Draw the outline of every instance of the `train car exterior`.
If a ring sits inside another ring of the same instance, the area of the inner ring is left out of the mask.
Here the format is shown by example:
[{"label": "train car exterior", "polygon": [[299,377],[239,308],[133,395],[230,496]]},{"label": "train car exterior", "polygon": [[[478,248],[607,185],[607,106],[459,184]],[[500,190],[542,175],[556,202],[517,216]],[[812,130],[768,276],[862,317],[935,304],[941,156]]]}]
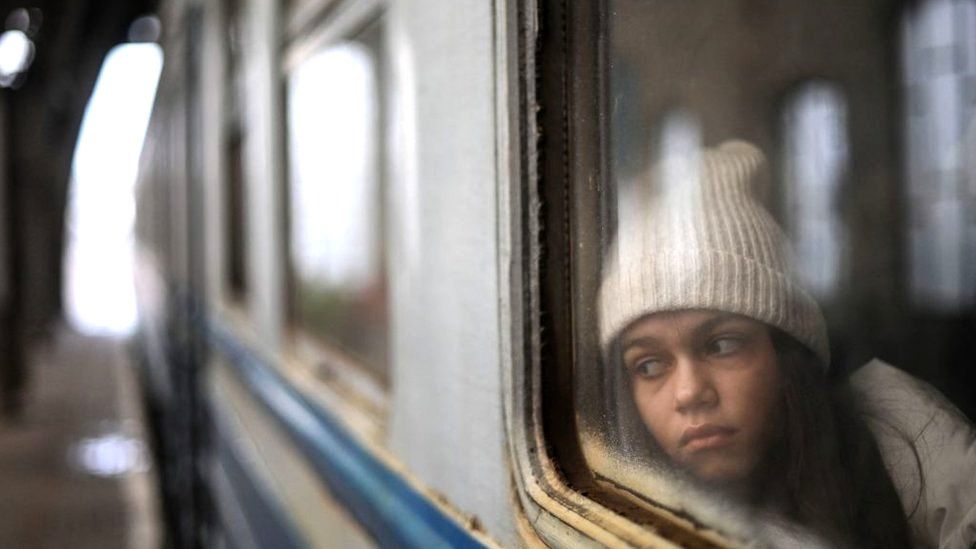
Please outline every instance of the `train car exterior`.
[{"label": "train car exterior", "polygon": [[[722,505],[674,494],[677,489],[634,463],[636,453],[616,384],[602,367],[595,317],[601,263],[656,152],[695,139],[708,144],[745,138],[766,152],[781,180],[764,198],[797,246],[800,269],[824,309],[842,371],[879,352],[939,386],[971,418],[973,401],[951,387],[972,378],[968,370],[919,362],[924,353],[953,363],[976,308],[973,223],[926,229],[912,177],[928,157],[912,149],[925,99],[904,112],[905,97],[927,90],[911,41],[942,16],[918,12],[958,9],[965,19],[976,15],[970,0],[826,2],[816,14],[803,2],[737,2],[346,0],[174,0],[162,3],[164,68],[141,162],[137,199],[138,347],[146,393],[156,424],[172,541],[177,546],[237,547],[458,546],[730,546],[807,539],[746,523]],[[962,220],[976,213],[973,170],[961,153],[948,161],[968,184],[938,202]],[[957,27],[961,89],[970,91],[976,68],[976,33]],[[964,122],[949,141],[964,149],[976,142],[971,99],[949,117]],[[952,264],[961,273],[912,269],[929,242],[940,244],[926,264]],[[816,155],[790,152],[828,142]],[[827,165],[808,185],[803,173]],[[914,345],[903,338],[929,329]]]},{"label": "train car exterior", "polygon": [[[513,51],[515,6],[483,4],[347,2],[174,2],[162,6],[166,67],[143,157],[139,200],[141,337],[147,384],[163,432],[163,454],[179,544],[224,542],[231,546],[489,545],[517,540],[503,411],[503,335],[500,315],[500,221],[498,209],[511,191],[496,184],[513,176],[498,128],[511,126],[508,88],[519,77]],[[384,112],[399,111],[397,135],[389,133],[387,176],[382,192],[387,262],[399,266],[387,289],[391,325],[386,378],[359,370],[345,357],[328,355],[288,317],[285,172],[284,79],[305,58],[380,22]]]}]

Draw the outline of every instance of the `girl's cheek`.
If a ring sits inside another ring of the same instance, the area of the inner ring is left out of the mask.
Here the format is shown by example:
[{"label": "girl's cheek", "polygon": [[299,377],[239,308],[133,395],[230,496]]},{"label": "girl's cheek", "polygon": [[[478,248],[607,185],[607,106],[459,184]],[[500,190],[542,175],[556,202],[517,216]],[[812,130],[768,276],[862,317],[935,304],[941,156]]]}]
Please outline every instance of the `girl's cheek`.
[{"label": "girl's cheek", "polygon": [[648,431],[662,447],[668,447],[669,435],[672,417],[669,412],[669,408],[662,399],[659,388],[653,387],[645,387],[643,391],[635,391],[635,403],[642,421]]}]

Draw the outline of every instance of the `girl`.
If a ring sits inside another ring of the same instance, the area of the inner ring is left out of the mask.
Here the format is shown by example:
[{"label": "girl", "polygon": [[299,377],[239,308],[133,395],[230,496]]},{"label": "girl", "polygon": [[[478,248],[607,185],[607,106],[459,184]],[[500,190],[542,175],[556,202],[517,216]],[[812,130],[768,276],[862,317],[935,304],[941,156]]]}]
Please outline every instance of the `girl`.
[{"label": "girl", "polygon": [[[976,541],[976,433],[941,397],[925,397],[931,390],[889,367],[876,364],[854,381],[828,382],[829,350],[824,319],[816,303],[798,284],[781,230],[753,196],[753,189],[766,175],[763,155],[745,142],[729,142],[694,159],[686,181],[658,190],[637,227],[624,227],[606,263],[600,293],[600,334],[609,362],[627,369],[633,403],[661,459],[705,485],[754,508],[777,513],[808,528],[832,545],[866,547],[908,547],[913,544],[967,547]],[[932,426],[955,433],[948,451],[962,456],[963,471],[924,470],[946,458],[918,445]],[[930,416],[929,425],[921,425],[902,411]],[[925,485],[932,483],[950,487],[933,491]],[[895,483],[889,469],[903,477]]]}]

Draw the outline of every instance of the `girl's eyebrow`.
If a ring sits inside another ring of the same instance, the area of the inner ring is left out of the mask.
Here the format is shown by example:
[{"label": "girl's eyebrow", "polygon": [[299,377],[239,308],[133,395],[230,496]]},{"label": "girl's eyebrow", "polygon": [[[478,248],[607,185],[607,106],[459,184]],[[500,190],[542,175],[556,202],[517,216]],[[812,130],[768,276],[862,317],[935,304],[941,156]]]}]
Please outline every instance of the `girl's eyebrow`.
[{"label": "girl's eyebrow", "polygon": [[727,322],[739,320],[743,317],[730,313],[721,312],[694,328],[693,333],[694,337],[703,337],[716,328]]},{"label": "girl's eyebrow", "polygon": [[[718,312],[713,316],[704,321],[699,325],[693,328],[692,335],[698,338],[703,337],[718,327],[728,322],[739,321],[745,320],[740,315],[724,312]],[[657,346],[661,344],[661,340],[653,335],[643,335],[623,340],[621,347],[621,355],[625,354],[629,350],[636,347],[647,348]]]},{"label": "girl's eyebrow", "polygon": [[622,355],[632,348],[639,347],[647,348],[656,346],[660,344],[660,340],[653,336],[649,335],[645,335],[626,340],[622,346],[621,353]]}]

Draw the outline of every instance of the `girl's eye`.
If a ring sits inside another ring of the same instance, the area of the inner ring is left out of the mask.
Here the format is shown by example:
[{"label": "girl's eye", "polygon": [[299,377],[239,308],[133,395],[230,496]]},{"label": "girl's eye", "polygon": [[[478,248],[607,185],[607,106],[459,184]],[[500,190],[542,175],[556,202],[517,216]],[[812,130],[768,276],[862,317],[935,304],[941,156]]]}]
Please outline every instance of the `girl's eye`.
[{"label": "girl's eye", "polygon": [[735,353],[741,349],[744,345],[744,338],[733,336],[724,336],[711,340],[708,345],[708,353],[716,355],[723,355]]},{"label": "girl's eye", "polygon": [[641,359],[635,363],[633,370],[635,375],[644,378],[652,379],[661,376],[664,372],[665,368],[665,364],[663,361],[655,359]]}]

